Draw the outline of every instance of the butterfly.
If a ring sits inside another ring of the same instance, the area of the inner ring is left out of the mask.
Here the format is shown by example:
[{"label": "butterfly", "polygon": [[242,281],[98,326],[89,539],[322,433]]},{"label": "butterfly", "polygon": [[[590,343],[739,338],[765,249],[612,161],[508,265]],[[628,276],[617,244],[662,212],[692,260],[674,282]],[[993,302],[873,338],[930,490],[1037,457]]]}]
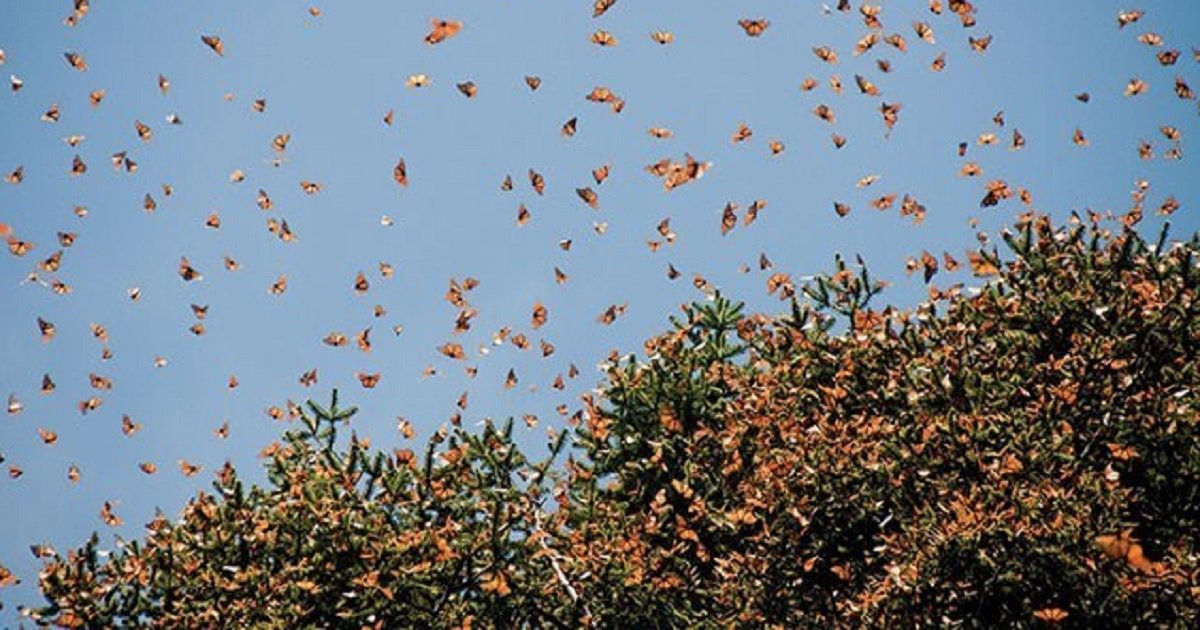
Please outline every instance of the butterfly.
[{"label": "butterfly", "polygon": [[204,279],[203,278],[202,274],[193,267],[191,265],[186,257],[181,257],[178,272],[182,279],[187,282]]},{"label": "butterfly", "polygon": [[674,34],[668,31],[655,31],[650,34],[651,39],[661,45],[671,44],[674,40]]},{"label": "butterfly", "polygon": [[462,83],[457,83],[456,87],[459,91],[461,93],[468,98],[474,98],[477,93],[477,87],[475,83],[471,81],[467,81]]},{"label": "butterfly", "polygon": [[993,39],[993,35],[988,35],[980,38],[968,37],[968,40],[971,48],[976,52],[982,54],[987,51]]},{"label": "butterfly", "polygon": [[855,77],[856,83],[861,93],[871,96],[879,96],[881,91],[871,82],[864,77],[856,74]]},{"label": "butterfly", "polygon": [[84,71],[88,70],[88,66],[83,56],[75,52],[65,52],[64,56],[68,64],[73,68],[79,71]]},{"label": "butterfly", "polygon": [[763,19],[740,19],[738,23],[749,37],[758,37],[762,35],[765,30],[770,26],[770,21]]},{"label": "butterfly", "polygon": [[813,52],[820,60],[830,64],[838,64],[838,54],[828,46],[821,46],[812,48]]},{"label": "butterfly", "polygon": [[536,302],[534,305],[532,310],[531,323],[532,328],[536,330],[545,325],[548,317],[548,309],[540,302]]},{"label": "butterfly", "polygon": [[372,389],[376,387],[380,380],[382,375],[380,373],[368,374],[369,373],[356,372],[355,376],[359,381],[361,386],[366,389]]},{"label": "butterfly", "polygon": [[598,30],[590,35],[589,39],[592,43],[602,47],[616,46],[618,44],[618,40],[613,35],[607,31],[602,30]]},{"label": "butterfly", "polygon": [[545,179],[541,174],[530,168],[528,172],[530,185],[539,196],[544,194],[545,186]]},{"label": "butterfly", "polygon": [[202,466],[191,463],[186,460],[181,459],[178,463],[181,472],[184,476],[189,477],[195,476],[197,474],[202,471]]},{"label": "butterfly", "polygon": [[436,19],[431,20],[432,29],[424,38],[425,43],[432,45],[440,43],[458,34],[463,28],[463,22],[459,21]]},{"label": "butterfly", "polygon": [[617,0],[595,0],[593,7],[593,18],[599,17],[608,11],[612,6],[616,4]]},{"label": "butterfly", "polygon": [[405,162],[403,158],[401,158],[394,167],[393,172],[393,177],[397,184],[405,187],[408,185],[407,170]]},{"label": "butterfly", "polygon": [[599,209],[599,201],[598,194],[589,187],[577,188],[576,192],[580,199],[584,201],[587,205],[593,209]]},{"label": "butterfly", "polygon": [[225,51],[224,43],[219,36],[201,35],[201,41],[219,56],[223,56]]},{"label": "butterfly", "polygon": [[1122,11],[1118,12],[1117,17],[1118,28],[1123,28],[1128,25],[1137,22],[1145,13],[1141,10],[1132,10],[1128,11]]}]

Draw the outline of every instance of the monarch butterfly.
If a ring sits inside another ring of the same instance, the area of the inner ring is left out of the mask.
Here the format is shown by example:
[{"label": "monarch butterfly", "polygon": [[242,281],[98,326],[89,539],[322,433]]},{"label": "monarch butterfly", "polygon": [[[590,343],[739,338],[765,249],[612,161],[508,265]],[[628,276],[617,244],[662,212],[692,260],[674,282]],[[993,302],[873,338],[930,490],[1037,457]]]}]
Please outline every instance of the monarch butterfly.
[{"label": "monarch butterfly", "polygon": [[674,40],[674,34],[668,31],[655,31],[650,34],[651,39],[661,45],[671,44]]},{"label": "monarch butterfly", "polygon": [[523,203],[519,205],[518,209],[516,222],[518,226],[525,226],[531,219],[531,213]]},{"label": "monarch butterfly", "polygon": [[356,372],[355,375],[359,381],[361,386],[366,389],[372,389],[376,387],[382,377],[381,373],[368,374],[366,373]]},{"label": "monarch butterfly", "polygon": [[745,124],[741,123],[735,133],[731,137],[733,143],[740,143],[752,137],[753,133],[751,129]]},{"label": "monarch butterfly", "polygon": [[618,41],[612,34],[607,31],[602,30],[598,30],[591,34],[589,39],[592,43],[602,47],[617,46]]},{"label": "monarch butterfly", "polygon": [[853,55],[857,56],[861,55],[872,49],[880,40],[879,33],[871,32],[859,39],[856,44]]},{"label": "monarch butterfly", "polygon": [[980,38],[968,37],[969,44],[974,51],[981,54],[985,52],[993,41],[993,35],[988,35]]},{"label": "monarch butterfly", "polygon": [[735,212],[738,206],[732,202],[728,202],[723,209],[721,223],[721,233],[723,237],[725,235],[737,225],[738,218]]},{"label": "monarch butterfly", "polygon": [[986,185],[986,193],[980,204],[981,208],[996,206],[1002,200],[1010,198],[1013,194],[1007,183],[1003,180],[993,180]]},{"label": "monarch butterfly", "polygon": [[139,431],[142,427],[142,425],[133,421],[128,415],[122,415],[122,433],[128,436],[132,435]]},{"label": "monarch butterfly", "polygon": [[474,98],[477,93],[477,87],[475,83],[471,81],[467,81],[462,83],[457,83],[456,87],[462,94],[468,98]]},{"label": "monarch butterfly", "polygon": [[201,41],[218,55],[223,57],[225,50],[224,45],[222,40],[219,36],[201,35]]},{"label": "monarch butterfly", "polygon": [[540,87],[541,83],[540,77],[527,75],[524,78],[526,84],[531,91],[535,91]]},{"label": "monarch butterfly", "polygon": [[1178,97],[1183,100],[1195,100],[1196,96],[1194,92],[1186,81],[1181,77],[1177,76],[1175,80],[1175,91]]},{"label": "monarch butterfly", "polygon": [[880,95],[879,89],[871,82],[864,77],[856,74],[855,77],[856,83],[861,93],[872,96],[876,96]]},{"label": "monarch butterfly", "polygon": [[1143,81],[1134,77],[1128,83],[1124,91],[1124,96],[1135,96],[1144,93],[1148,88],[1147,84]]},{"label": "monarch butterfly", "polygon": [[302,374],[298,379],[300,384],[305,387],[309,387],[316,383],[318,378],[318,373],[316,369],[313,369]]},{"label": "monarch butterfly", "polygon": [[432,29],[424,38],[425,43],[432,45],[440,43],[451,37],[457,35],[464,25],[462,21],[444,20],[434,18],[431,22]]},{"label": "monarch butterfly", "polygon": [[759,213],[767,204],[767,200],[759,199],[751,203],[743,220],[743,226],[749,226],[756,220]]},{"label": "monarch butterfly", "polygon": [[188,282],[196,280],[202,280],[202,274],[193,267],[191,265],[186,257],[181,257],[178,270],[179,274],[183,280]]},{"label": "monarch butterfly", "polygon": [[765,30],[770,26],[770,21],[763,19],[742,19],[737,22],[749,37],[758,37],[762,35]]},{"label": "monarch butterfly", "polygon": [[185,476],[189,477],[194,476],[202,471],[202,466],[192,463],[182,459],[178,462],[181,473]]},{"label": "monarch butterfly", "polygon": [[915,31],[918,37],[929,44],[936,44],[936,39],[931,25],[927,22],[914,22],[913,25]]},{"label": "monarch butterfly", "polygon": [[1153,32],[1147,32],[1140,35],[1137,39],[1139,42],[1152,47],[1158,47],[1163,45],[1163,40],[1161,36]]},{"label": "monarch butterfly", "polygon": [[545,181],[542,175],[532,169],[529,169],[528,173],[531,186],[539,196],[544,194],[545,186]]},{"label": "monarch butterfly", "polygon": [[813,110],[814,115],[826,122],[832,123],[836,122],[836,116],[831,108],[824,104],[821,104],[816,107]]},{"label": "monarch butterfly", "polygon": [[593,18],[599,17],[608,11],[612,6],[616,4],[617,0],[595,0],[593,7]]},{"label": "monarch butterfly", "polygon": [[827,46],[821,46],[812,48],[813,52],[820,60],[830,64],[838,64],[838,57],[837,53]]},{"label": "monarch butterfly", "polygon": [[1132,10],[1130,11],[1122,11],[1118,12],[1117,17],[1118,28],[1123,28],[1128,25],[1137,22],[1144,15],[1144,11],[1140,10]]},{"label": "monarch butterfly", "polygon": [[461,344],[449,342],[438,348],[440,353],[449,358],[454,359],[465,359],[465,352]]},{"label": "monarch butterfly", "polygon": [[396,183],[407,188],[408,182],[406,164],[403,158],[400,158],[394,167],[393,172],[393,177]]},{"label": "monarch butterfly", "polygon": [[599,203],[598,194],[589,187],[577,188],[576,193],[587,205],[593,209],[598,209]]},{"label": "monarch butterfly", "polygon": [[84,71],[88,70],[88,66],[83,56],[75,52],[65,52],[64,56],[68,64],[73,68],[79,71]]},{"label": "monarch butterfly", "polygon": [[105,501],[102,506],[100,513],[102,521],[107,525],[115,527],[122,525],[124,521],[112,511],[113,509],[111,502]]}]

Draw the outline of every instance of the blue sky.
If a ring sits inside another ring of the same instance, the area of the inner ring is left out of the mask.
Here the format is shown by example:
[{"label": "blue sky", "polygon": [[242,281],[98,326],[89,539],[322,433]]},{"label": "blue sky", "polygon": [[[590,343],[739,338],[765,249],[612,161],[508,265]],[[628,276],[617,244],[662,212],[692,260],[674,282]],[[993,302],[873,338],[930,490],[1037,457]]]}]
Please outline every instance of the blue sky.
[{"label": "blue sky", "polygon": [[[361,406],[354,428],[383,448],[400,444],[395,417],[409,418],[421,443],[451,416],[460,393],[471,392],[463,423],[533,412],[542,422],[520,439],[535,449],[565,421],[554,412],[600,382],[596,366],[611,349],[635,352],[681,303],[704,298],[691,282],[694,273],[759,311],[779,311],[756,264],[761,252],[795,278],[831,268],[834,253],[862,254],[875,274],[894,283],[884,298],[911,306],[927,292],[919,277],[903,274],[908,256],[949,251],[962,261],[978,229],[994,233],[1024,209],[1016,199],[981,211],[984,182],[997,178],[1032,191],[1035,207],[1063,219],[1073,209],[1126,211],[1136,180],[1150,181],[1144,230],[1158,230],[1154,209],[1171,195],[1182,207],[1171,219],[1180,238],[1196,230],[1200,187],[1189,146],[1199,130],[1197,104],[1174,96],[1176,75],[1199,90],[1200,7],[1188,2],[1142,2],[1143,20],[1118,31],[1116,13],[1134,6],[1106,0],[980,2],[976,27],[965,31],[952,14],[932,15],[924,1],[882,3],[884,31],[906,37],[906,54],[882,42],[860,58],[851,49],[867,31],[858,13],[824,15],[820,2],[620,2],[596,20],[589,2],[319,2],[319,18],[295,2],[96,2],[76,28],[62,25],[71,2],[7,1],[0,10],[0,75],[21,77],[24,88],[0,92],[0,172],[24,166],[24,182],[0,185],[0,220],[37,247],[25,257],[0,256],[0,396],[17,395],[25,410],[0,420],[0,453],[25,475],[0,478],[0,561],[23,581],[0,592],[0,617],[13,624],[16,604],[37,602],[33,542],[69,549],[95,530],[134,538],[158,507],[172,515],[228,458],[247,474],[259,469],[255,454],[286,429],[263,410],[341,388],[344,401]],[[703,179],[668,193],[643,167],[665,157],[681,161],[686,152],[714,164]],[[23,278],[57,248],[56,231],[78,233],[54,276],[74,288],[64,297]],[[443,299],[449,279],[478,278],[469,300],[479,313],[468,333],[452,335],[457,310]],[[903,108],[895,130],[886,139],[877,99],[858,94],[853,75],[863,74]],[[911,194],[929,209],[923,225],[868,204],[886,193]],[[770,202],[753,225],[720,233],[723,206],[735,201],[740,216],[756,198]],[[422,42],[432,17],[464,21],[462,33],[434,47]],[[331,330],[352,335],[372,326],[372,352],[321,344]],[[609,87],[628,103],[619,115],[583,98],[595,86]],[[529,336],[531,350],[489,343],[502,325]],[[1182,133],[1183,160],[1164,160],[1163,124]],[[284,244],[265,229],[267,218],[286,219],[299,240]],[[665,217],[678,237],[655,253],[646,246]],[[97,517],[102,502],[112,500],[126,525],[109,529]],[[203,337],[190,334],[192,303],[210,306]],[[114,172],[108,156],[123,149],[139,164],[136,173]],[[748,38],[738,24],[741,18],[766,18],[771,24],[760,38]],[[104,362],[89,324],[107,327],[113,359]],[[607,306],[628,303],[628,313],[609,327],[595,321]],[[469,361],[452,361],[436,352],[448,340],[464,344]],[[292,134],[282,166],[272,166],[272,137]],[[549,386],[573,362],[582,372],[562,393]],[[205,278],[185,284],[176,273],[185,255]],[[548,324],[533,331],[529,312],[538,300],[548,307]],[[912,29],[914,19],[932,24],[937,44],[922,43]],[[600,195],[600,210],[585,207],[574,191],[588,185]],[[597,28],[615,35],[619,45],[602,49],[587,40]],[[530,167],[546,176],[546,194],[538,197],[527,184]],[[839,52],[838,65],[823,64],[811,51],[824,44]],[[38,337],[37,317],[53,322],[59,332],[49,344]],[[966,37],[995,36],[985,55],[972,52]],[[360,388],[355,371],[384,375],[373,391]],[[90,69],[80,73],[63,61],[65,52],[82,53]],[[822,102],[835,110],[836,124],[822,122],[810,111]],[[112,391],[92,391],[89,372],[113,379]],[[120,432],[123,413],[145,426],[130,438]],[[218,58],[199,36],[220,35],[226,54]],[[405,78],[421,72],[433,80],[427,88],[405,88]],[[75,405],[96,394],[105,402],[84,417]],[[1145,95],[1122,96],[1133,77],[1150,84]],[[648,37],[655,30],[672,30],[676,42],[662,47]],[[1153,54],[1180,49],[1177,65],[1163,68]],[[410,185],[398,187],[391,172],[402,157]],[[179,459],[205,466],[195,478],[180,475]],[[1021,152],[1006,148],[1014,126],[1027,138]],[[315,367],[320,383],[305,390],[296,378]],[[938,286],[973,280],[961,272],[934,278]],[[89,165],[82,177],[67,175],[76,153]],[[276,204],[269,213],[254,205],[260,187]],[[754,130],[750,141],[730,142],[740,122]],[[980,178],[955,174],[969,160],[983,168]],[[611,177],[597,187],[590,172],[610,163]],[[363,297],[352,290],[359,270],[372,284]],[[285,273],[288,292],[274,297],[266,289]],[[1137,156],[1142,138],[1155,144],[1154,161]],[[44,372],[59,385],[50,396],[38,393]],[[1136,41],[1148,31],[1163,37],[1160,49]],[[468,79],[479,88],[468,100],[454,86]],[[981,148],[975,138],[991,131],[1001,145]],[[514,224],[521,203],[533,214],[528,226]],[[300,180],[321,182],[320,194],[304,195]],[[44,445],[37,429],[57,431],[58,444]],[[244,266],[232,274],[221,267],[227,253]],[[149,143],[136,136],[138,119],[153,129]],[[576,116],[577,134],[564,138],[559,127]],[[944,73],[928,69],[941,51],[948,57]],[[537,350],[539,338],[557,346],[549,359]],[[1091,142],[1083,148],[1070,141],[1077,126]],[[833,213],[835,200],[853,206],[845,219]],[[97,109],[88,104],[89,91],[108,93]],[[395,278],[380,278],[379,262],[395,265]],[[668,127],[674,138],[654,139],[650,127]],[[147,192],[159,205],[152,215],[141,210]],[[855,182],[873,173],[881,178],[864,191]],[[502,387],[509,368],[520,378],[515,389]],[[541,89],[528,90],[523,76],[540,75]],[[829,141],[834,131],[849,140],[839,152]],[[669,262],[685,274],[673,283],[665,275]],[[87,137],[76,149],[61,140],[74,133]],[[833,73],[845,84],[840,96],[828,86]],[[156,476],[138,471],[141,461],[158,464]],[[811,93],[799,90],[806,76],[820,81]],[[58,123],[39,120],[57,102]],[[777,157],[767,149],[772,138],[787,146]],[[71,463],[82,471],[76,485],[66,479]],[[159,73],[171,80],[167,95],[157,88]],[[229,439],[211,435],[227,419]],[[505,175],[513,176],[514,191],[499,190]],[[221,229],[203,226],[217,211]],[[555,265],[571,277],[557,286]],[[1003,109],[1006,127],[991,121]]]}]

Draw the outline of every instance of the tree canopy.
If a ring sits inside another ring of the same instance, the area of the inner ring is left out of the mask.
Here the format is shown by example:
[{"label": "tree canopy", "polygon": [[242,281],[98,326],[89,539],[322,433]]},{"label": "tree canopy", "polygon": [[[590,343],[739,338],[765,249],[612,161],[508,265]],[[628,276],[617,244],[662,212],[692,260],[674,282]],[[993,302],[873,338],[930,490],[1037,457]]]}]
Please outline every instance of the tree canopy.
[{"label": "tree canopy", "polygon": [[646,341],[642,355],[616,358],[601,389],[585,398],[577,426],[553,435],[544,458],[524,455],[512,437],[512,422],[441,430],[423,452],[372,447],[348,428],[356,409],[309,402],[300,421],[264,453],[270,483],[247,488],[231,465],[218,472],[211,492],[193,497],[177,520],[156,516],[141,540],[121,542],[108,554],[97,535],[77,550],[50,558],[39,579],[47,604],[26,614],[65,627],[136,625],[180,627],[658,627],[1189,626],[1200,624],[1200,402],[1198,237],[1168,246],[1167,232],[1148,242],[1132,226],[1089,216],[1056,228],[1046,216],[1029,214],[997,246],[985,243],[969,260],[982,287],[933,288],[929,301],[911,310],[877,306],[881,285],[861,266],[837,259],[835,271],[794,290],[784,316],[749,314],[726,297],[684,307],[668,332]]}]

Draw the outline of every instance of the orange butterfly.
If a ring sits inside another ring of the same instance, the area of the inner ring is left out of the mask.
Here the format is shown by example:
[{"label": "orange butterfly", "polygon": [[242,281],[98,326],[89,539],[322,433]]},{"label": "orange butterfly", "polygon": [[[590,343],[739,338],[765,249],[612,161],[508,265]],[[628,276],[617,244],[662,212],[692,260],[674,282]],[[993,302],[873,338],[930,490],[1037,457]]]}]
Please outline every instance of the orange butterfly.
[{"label": "orange butterfly", "polygon": [[737,22],[744,30],[747,36],[752,37],[758,37],[762,35],[765,30],[770,26],[770,21],[763,19],[741,19]]},{"label": "orange butterfly", "polygon": [[440,43],[458,34],[464,26],[462,21],[452,21],[437,19],[431,20],[432,30],[428,33],[424,39],[425,43],[432,45]]},{"label": "orange butterfly", "polygon": [[222,39],[218,36],[201,35],[202,42],[220,56],[224,55],[225,48]]}]

